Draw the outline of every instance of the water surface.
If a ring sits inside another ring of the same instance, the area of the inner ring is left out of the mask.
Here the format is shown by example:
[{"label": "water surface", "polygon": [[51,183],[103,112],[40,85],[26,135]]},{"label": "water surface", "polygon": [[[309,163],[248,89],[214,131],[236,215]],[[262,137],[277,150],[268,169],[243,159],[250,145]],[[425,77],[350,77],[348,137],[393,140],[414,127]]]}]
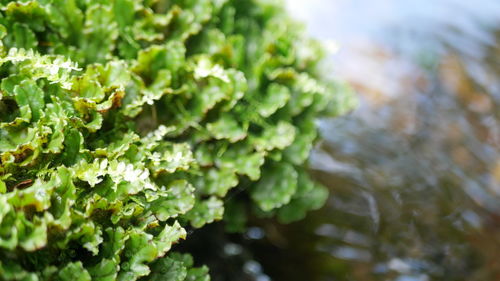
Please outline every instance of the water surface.
[{"label": "water surface", "polygon": [[307,22],[310,34],[324,42],[333,52],[328,62],[334,77],[349,81],[360,97],[360,107],[346,117],[320,121],[323,140],[311,158],[311,165],[317,177],[331,189],[331,197],[324,209],[309,216],[307,221],[280,229],[281,245],[275,243],[284,258],[298,254],[290,262],[299,264],[302,256],[305,273],[299,278],[299,271],[288,274],[286,270],[276,270],[269,266],[276,280],[304,280],[306,274],[313,276],[306,280],[500,280],[500,2],[493,0],[468,1],[456,0],[316,0],[310,1],[288,0],[289,10],[298,18]]}]

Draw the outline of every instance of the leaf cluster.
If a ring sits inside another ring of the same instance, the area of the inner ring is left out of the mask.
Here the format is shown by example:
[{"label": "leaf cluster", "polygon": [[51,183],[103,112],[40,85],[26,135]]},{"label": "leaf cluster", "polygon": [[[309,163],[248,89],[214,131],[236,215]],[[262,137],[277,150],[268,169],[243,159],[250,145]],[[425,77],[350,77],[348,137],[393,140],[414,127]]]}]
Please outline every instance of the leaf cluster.
[{"label": "leaf cluster", "polygon": [[[321,81],[315,69],[322,50],[316,43],[303,38],[299,26],[291,22],[275,3],[253,0],[177,0],[173,1],[95,0],[0,1],[0,277],[9,280],[208,280],[207,269],[193,267],[191,256],[168,252],[173,244],[186,237],[186,228],[197,228],[225,217],[230,230],[240,230],[249,211],[264,215],[276,215],[285,222],[302,218],[307,210],[319,208],[326,199],[327,191],[308,178],[304,165],[316,137],[315,117],[333,102],[337,112],[342,110],[344,95]],[[231,189],[244,190],[247,200],[232,197]]]}]

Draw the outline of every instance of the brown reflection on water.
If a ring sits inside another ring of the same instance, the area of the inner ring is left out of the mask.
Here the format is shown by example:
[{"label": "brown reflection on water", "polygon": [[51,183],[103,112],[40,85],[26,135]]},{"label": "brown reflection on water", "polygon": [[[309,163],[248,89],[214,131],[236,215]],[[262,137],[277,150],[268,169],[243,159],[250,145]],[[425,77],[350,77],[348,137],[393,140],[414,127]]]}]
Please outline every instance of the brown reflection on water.
[{"label": "brown reflection on water", "polygon": [[[411,52],[400,46],[400,39],[363,41],[359,44],[347,45],[336,55],[343,58],[334,60],[337,75],[349,81],[360,96],[361,106],[348,116],[320,122],[323,139],[311,159],[314,175],[331,190],[331,196],[325,208],[308,216],[305,221],[286,226],[263,223],[267,238],[254,244],[266,273],[276,280],[387,280],[408,281],[441,280],[500,280],[500,33],[500,25],[471,24],[472,20],[449,26],[429,25],[410,41]],[[412,23],[403,21],[394,34],[412,33]],[[483,4],[496,4],[486,0]]]}]

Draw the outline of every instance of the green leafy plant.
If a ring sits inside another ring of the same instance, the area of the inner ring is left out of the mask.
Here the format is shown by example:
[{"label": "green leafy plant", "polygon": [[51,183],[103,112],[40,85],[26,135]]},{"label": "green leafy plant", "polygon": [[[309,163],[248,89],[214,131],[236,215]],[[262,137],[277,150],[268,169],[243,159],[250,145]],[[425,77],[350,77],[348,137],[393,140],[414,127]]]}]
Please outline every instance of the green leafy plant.
[{"label": "green leafy plant", "polygon": [[[186,227],[198,228],[225,217],[229,231],[242,230],[249,211],[261,215],[276,215],[285,222],[303,218],[307,210],[319,208],[328,196],[326,190],[309,179],[304,165],[316,136],[315,119],[326,107],[336,115],[349,106],[349,95],[329,83],[320,82],[316,69],[322,53],[317,43],[303,38],[299,26],[289,21],[278,5],[266,1],[246,0],[107,1],[91,0],[40,0],[36,1],[1,1],[0,18],[0,277],[6,280],[208,280],[208,268],[194,267],[192,259],[188,254],[168,253],[173,244],[186,237]],[[249,197],[235,196],[235,190],[243,190]]]}]

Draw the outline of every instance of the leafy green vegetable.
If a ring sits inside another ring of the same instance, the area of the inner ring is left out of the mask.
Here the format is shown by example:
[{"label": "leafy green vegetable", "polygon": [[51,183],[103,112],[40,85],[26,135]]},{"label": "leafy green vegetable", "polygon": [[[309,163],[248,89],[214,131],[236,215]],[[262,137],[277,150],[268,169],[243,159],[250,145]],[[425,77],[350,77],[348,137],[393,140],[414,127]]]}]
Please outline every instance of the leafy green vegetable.
[{"label": "leafy green vegetable", "polygon": [[289,20],[280,7],[267,1],[243,0],[173,0],[140,1],[124,0],[102,1],[21,0],[0,2],[0,220],[0,280],[209,280],[207,267],[194,267],[191,256],[170,252],[172,245],[186,238],[188,225],[196,228],[226,217],[234,230],[242,230],[246,220],[247,203],[231,196],[233,187],[247,192],[259,212],[278,215],[280,220],[289,221],[302,218],[308,210],[320,207],[326,198],[326,191],[309,180],[305,174],[305,162],[316,137],[315,118],[325,109],[338,113],[344,111],[349,99],[318,74],[316,66],[322,52],[316,43],[304,38],[298,26]]}]

